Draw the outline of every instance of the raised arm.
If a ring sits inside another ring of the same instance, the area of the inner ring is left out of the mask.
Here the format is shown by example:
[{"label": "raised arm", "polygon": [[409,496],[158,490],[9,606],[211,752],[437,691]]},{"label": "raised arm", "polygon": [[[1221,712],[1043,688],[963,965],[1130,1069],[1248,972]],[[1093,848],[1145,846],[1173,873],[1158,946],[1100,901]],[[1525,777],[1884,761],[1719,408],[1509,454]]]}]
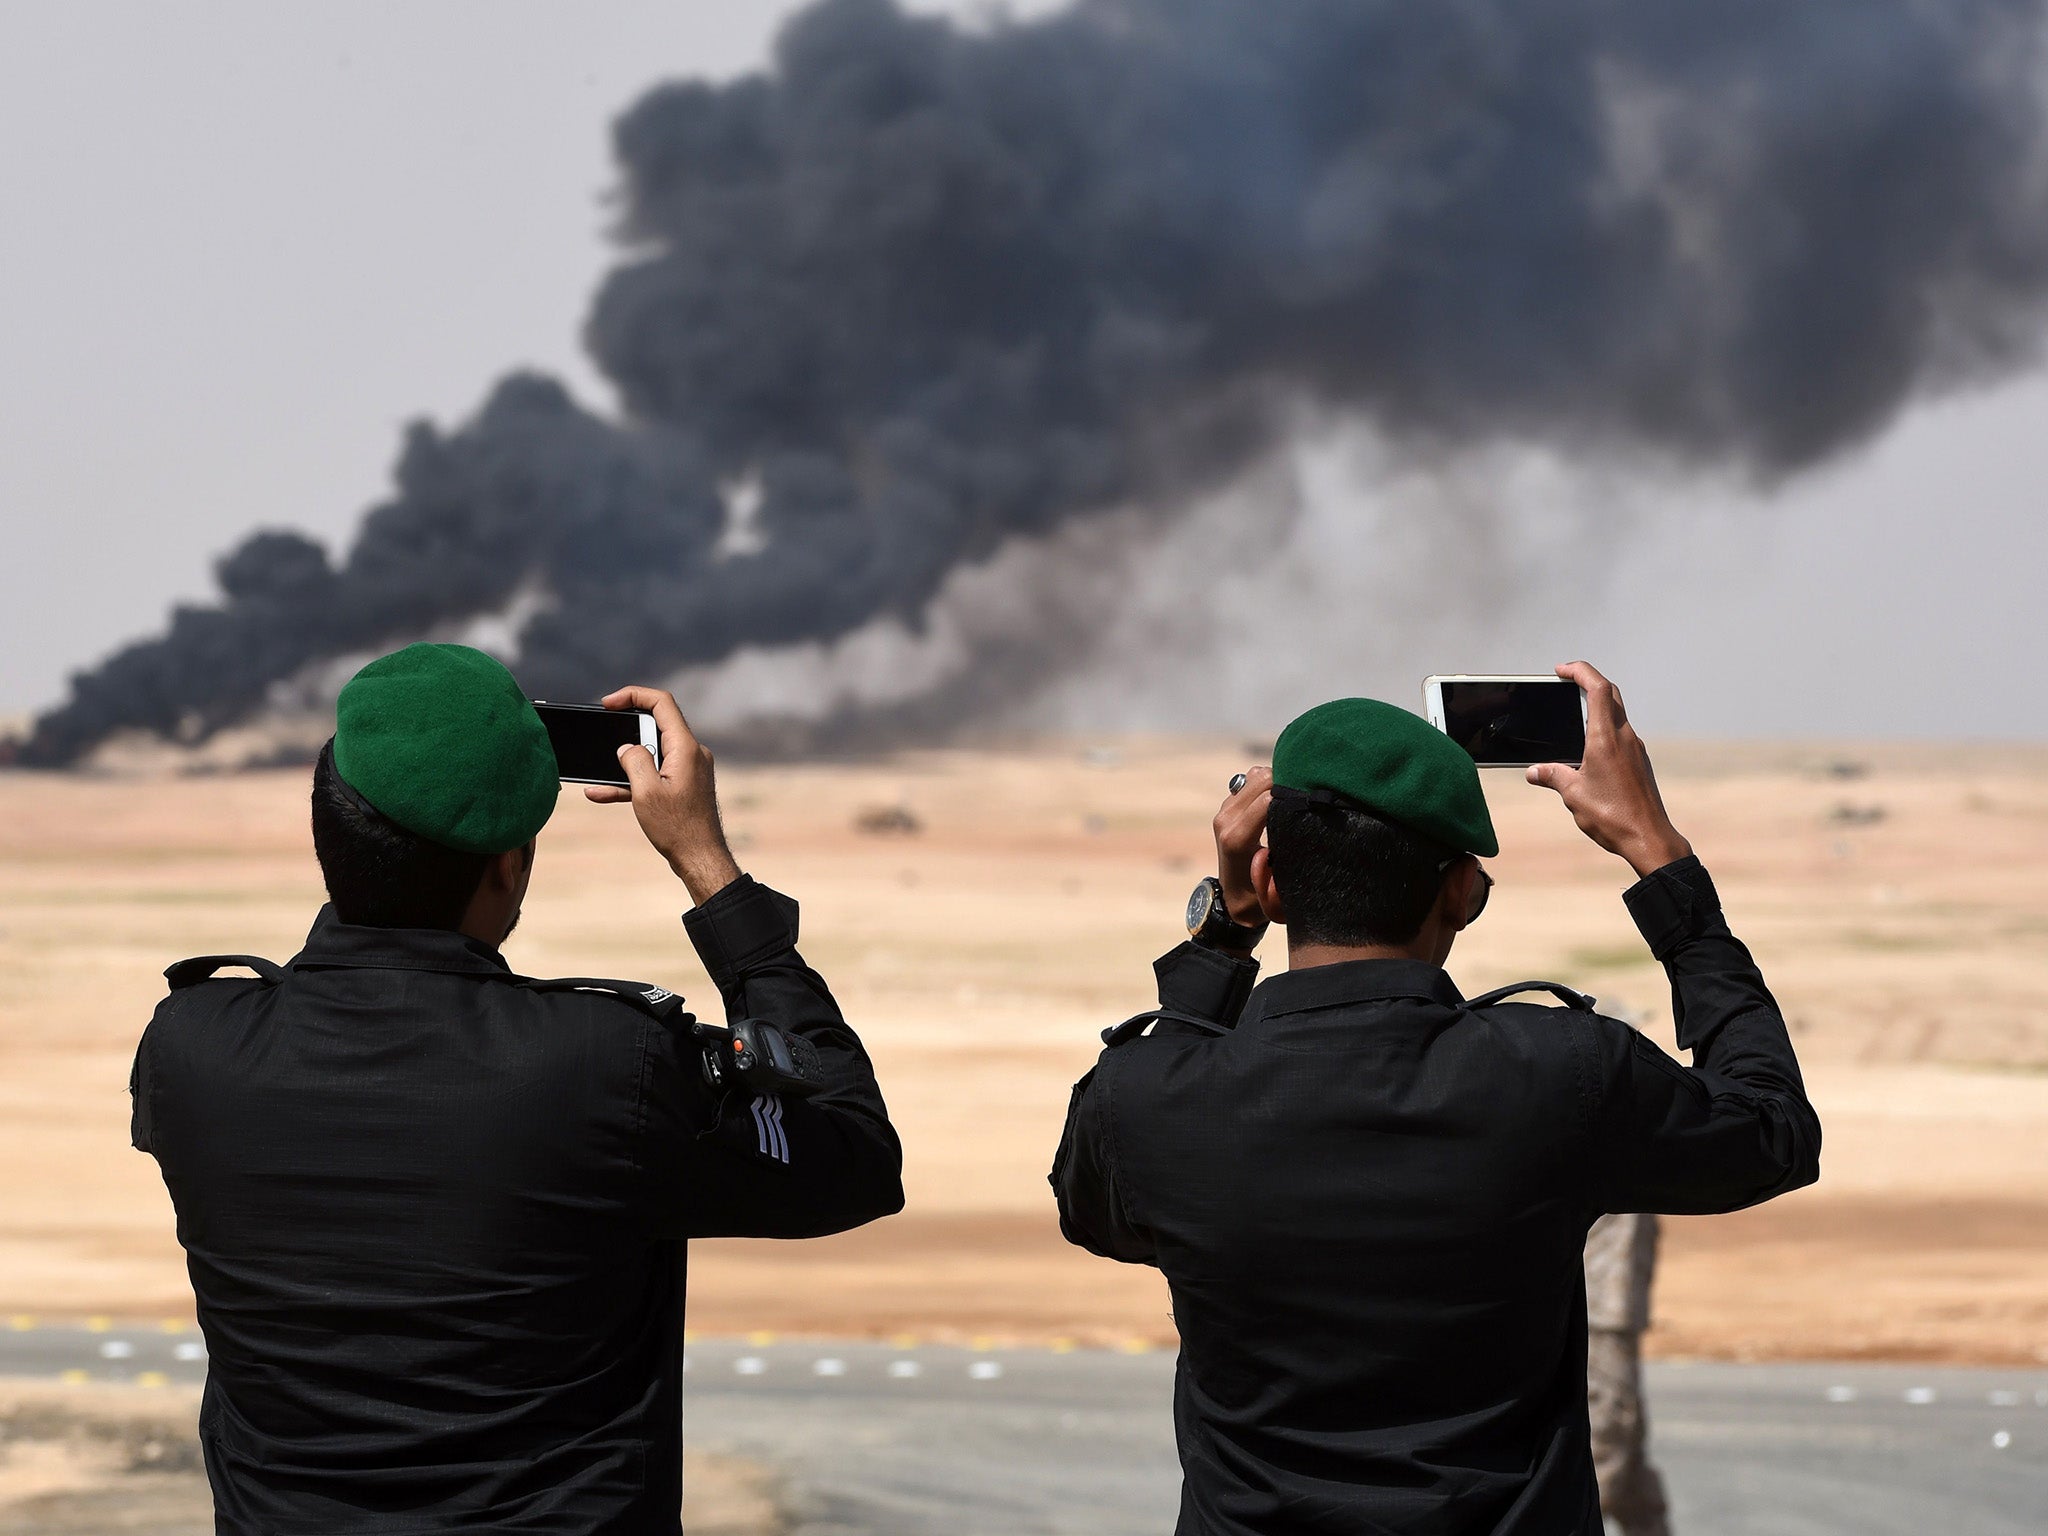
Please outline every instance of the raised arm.
[{"label": "raised arm", "polygon": [[[1096,1067],[1075,1084],[1063,1133],[1049,1178],[1058,1202],[1062,1234],[1071,1242],[1097,1254],[1127,1262],[1157,1262],[1154,1239],[1131,1214],[1118,1183],[1114,1091],[1120,1051],[1134,1048],[1129,1042],[1151,1027],[1171,1032],[1235,1027],[1256,979],[1259,967],[1247,951],[1227,951],[1187,942],[1154,962],[1159,1008],[1156,1014],[1140,1014],[1112,1031]],[[1234,921],[1246,928],[1264,929],[1251,874],[1263,833],[1270,792],[1270,770],[1257,768],[1227,797],[1213,824],[1225,902]]]},{"label": "raised arm", "polygon": [[1734,1210],[1817,1180],[1821,1128],[1804,1088],[1784,1019],[1749,952],[1728,929],[1713,882],[1665,811],[1646,750],[1628,722],[1619,691],[1588,664],[1574,663],[1556,669],[1585,690],[1588,734],[1582,768],[1550,763],[1529,769],[1530,781],[1555,789],[1589,838],[1629,862],[1640,878],[1625,900],[1671,982],[1679,1045],[1695,1055],[1688,1069],[1627,1027],[1610,1023],[1599,1039],[1600,1100],[1595,1115],[1596,1197],[1604,1210],[1691,1213]]},{"label": "raised arm", "polygon": [[817,1050],[827,1087],[806,1099],[732,1091],[714,1100],[700,1076],[696,1041],[664,1033],[650,1049],[640,1135],[654,1230],[665,1236],[805,1237],[844,1230],[902,1209],[901,1151],[868,1056],[826,985],[797,953],[797,903],[740,873],[727,845],[717,807],[712,755],[691,733],[672,695],[655,689],[627,688],[605,698],[607,707],[651,710],[663,744],[661,767],[638,745],[620,749],[631,789],[592,786],[585,793],[603,804],[630,800],[643,832],[684,884],[696,905],[684,922],[732,1020],[757,1018],[805,1039]]},{"label": "raised arm", "polygon": [[1602,1097],[1595,1121],[1596,1190],[1604,1210],[1706,1213],[1738,1209],[1817,1181],[1821,1128],[1805,1089],[1782,1014],[1745,946],[1728,930],[1712,880],[1696,857],[1685,857],[1655,871],[1626,893],[1630,910],[1670,979],[1679,1045],[1693,1053],[1693,1067],[1684,1067],[1634,1031],[1618,1025],[1603,1043]]},{"label": "raised arm", "polygon": [[[827,1088],[807,1098],[728,1091],[715,1133],[666,1121],[668,1105],[691,1102],[686,1093],[665,1096],[658,1069],[649,1096],[649,1156],[670,1169],[674,1184],[660,1205],[674,1212],[679,1236],[804,1237],[845,1230],[902,1209],[901,1150],[867,1054],[820,975],[806,965],[796,949],[798,913],[795,901],[742,875],[684,918],[690,936],[722,996],[728,1020],[757,1018],[807,1040],[817,1051]],[[695,1072],[695,1049],[685,1052],[682,1071]]]}]

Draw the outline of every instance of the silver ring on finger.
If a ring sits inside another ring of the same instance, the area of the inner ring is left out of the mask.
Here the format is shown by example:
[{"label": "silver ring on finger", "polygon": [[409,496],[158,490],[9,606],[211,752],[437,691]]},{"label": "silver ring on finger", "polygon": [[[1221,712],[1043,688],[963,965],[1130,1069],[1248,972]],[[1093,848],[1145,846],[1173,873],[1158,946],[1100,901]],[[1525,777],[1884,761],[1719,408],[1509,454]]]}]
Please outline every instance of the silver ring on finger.
[{"label": "silver ring on finger", "polygon": [[1228,782],[1228,792],[1233,795],[1241,791],[1248,781],[1248,775],[1242,771],[1233,775]]}]

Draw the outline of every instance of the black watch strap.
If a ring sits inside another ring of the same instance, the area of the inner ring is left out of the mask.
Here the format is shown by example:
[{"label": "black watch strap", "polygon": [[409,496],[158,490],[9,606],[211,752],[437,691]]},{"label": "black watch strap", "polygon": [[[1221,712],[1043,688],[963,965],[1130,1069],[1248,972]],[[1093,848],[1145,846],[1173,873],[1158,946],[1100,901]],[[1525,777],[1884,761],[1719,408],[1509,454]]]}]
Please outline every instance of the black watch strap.
[{"label": "black watch strap", "polygon": [[1191,895],[1187,915],[1187,928],[1192,941],[1209,947],[1227,950],[1251,950],[1263,938],[1268,925],[1264,923],[1254,927],[1237,924],[1231,919],[1223,899],[1220,880],[1212,876],[1203,878]]}]

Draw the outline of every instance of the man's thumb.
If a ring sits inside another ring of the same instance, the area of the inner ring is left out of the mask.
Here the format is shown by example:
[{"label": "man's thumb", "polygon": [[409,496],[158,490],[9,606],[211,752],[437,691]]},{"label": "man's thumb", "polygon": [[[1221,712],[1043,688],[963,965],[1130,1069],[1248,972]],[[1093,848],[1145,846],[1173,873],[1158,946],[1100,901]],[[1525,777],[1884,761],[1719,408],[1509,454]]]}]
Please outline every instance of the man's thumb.
[{"label": "man's thumb", "polygon": [[1529,783],[1561,793],[1573,774],[1573,770],[1563,763],[1546,763],[1530,766],[1525,774]]},{"label": "man's thumb", "polygon": [[643,746],[628,744],[620,747],[618,757],[632,790],[637,794],[650,788],[658,775],[651,753]]}]

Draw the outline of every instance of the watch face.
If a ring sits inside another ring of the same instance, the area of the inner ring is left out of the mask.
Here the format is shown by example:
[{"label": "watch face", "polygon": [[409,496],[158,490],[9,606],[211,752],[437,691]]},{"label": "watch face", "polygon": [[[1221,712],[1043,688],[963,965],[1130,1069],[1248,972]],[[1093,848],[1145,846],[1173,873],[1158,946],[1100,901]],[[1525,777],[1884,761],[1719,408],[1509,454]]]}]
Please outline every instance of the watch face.
[{"label": "watch face", "polygon": [[1212,908],[1212,888],[1206,879],[1196,886],[1189,899],[1186,911],[1186,926],[1191,935],[1197,933],[1205,926]]}]

